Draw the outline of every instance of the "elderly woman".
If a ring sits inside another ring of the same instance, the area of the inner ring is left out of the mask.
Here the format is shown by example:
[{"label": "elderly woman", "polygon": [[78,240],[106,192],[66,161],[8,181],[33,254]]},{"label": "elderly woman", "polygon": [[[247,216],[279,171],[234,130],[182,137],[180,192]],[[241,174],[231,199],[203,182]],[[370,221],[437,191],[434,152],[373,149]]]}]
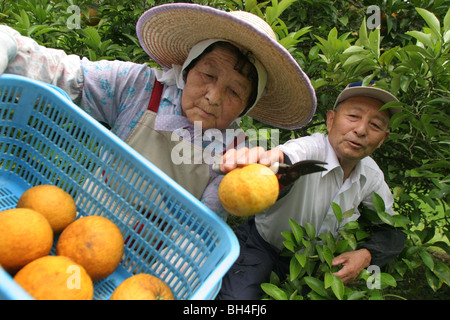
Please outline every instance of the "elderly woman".
[{"label": "elderly woman", "polygon": [[[310,81],[287,50],[278,43],[270,26],[258,17],[247,12],[227,12],[200,5],[175,3],[153,7],[142,15],[137,24],[137,32],[140,43],[153,60],[162,66],[162,70],[134,63],[118,61],[92,61],[54,49],[46,48],[6,26],[0,26],[0,72],[13,73],[44,81],[58,86],[68,93],[72,100],[96,119],[109,125],[114,133],[166,173],[223,218],[227,215],[217,198],[217,189],[222,176],[211,171],[211,162],[206,159],[204,150],[214,142],[214,153],[221,153],[229,147],[226,134],[237,130],[240,117],[245,114],[268,124],[284,128],[295,129],[308,123],[315,111],[316,101]],[[221,130],[223,138],[219,142],[207,135],[209,129]],[[174,150],[194,150],[187,155],[174,153]],[[200,152],[202,162],[196,158]],[[183,157],[183,162],[173,157]]]}]

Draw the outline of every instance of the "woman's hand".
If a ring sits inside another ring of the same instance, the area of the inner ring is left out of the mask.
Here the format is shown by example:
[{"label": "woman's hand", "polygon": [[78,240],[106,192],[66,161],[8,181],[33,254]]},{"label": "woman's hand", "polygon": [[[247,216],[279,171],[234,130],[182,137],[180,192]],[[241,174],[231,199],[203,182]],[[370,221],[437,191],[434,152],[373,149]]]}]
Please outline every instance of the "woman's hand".
[{"label": "woman's hand", "polygon": [[284,155],[282,151],[276,148],[266,151],[262,147],[246,148],[234,149],[228,150],[223,156],[222,161],[220,165],[220,170],[225,173],[230,171],[238,167],[244,166],[249,164],[258,163],[263,165],[270,166],[275,163],[283,163],[284,159]]}]

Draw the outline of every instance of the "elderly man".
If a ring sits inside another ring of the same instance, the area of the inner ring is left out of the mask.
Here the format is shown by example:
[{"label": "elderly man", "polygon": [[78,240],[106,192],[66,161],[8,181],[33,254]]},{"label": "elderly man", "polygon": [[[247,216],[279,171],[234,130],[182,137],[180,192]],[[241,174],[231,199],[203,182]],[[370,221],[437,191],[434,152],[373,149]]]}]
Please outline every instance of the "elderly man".
[{"label": "elderly man", "polygon": [[[289,218],[293,219],[303,226],[308,221],[314,225],[318,235],[330,231],[337,236],[339,228],[347,222],[357,220],[360,215],[358,208],[361,204],[373,209],[372,196],[374,192],[380,195],[386,204],[386,213],[395,214],[392,209],[393,198],[382,172],[373,159],[369,157],[385,141],[389,134],[389,121],[392,114],[399,111],[392,108],[380,110],[383,105],[397,99],[391,94],[374,86],[363,86],[359,83],[350,85],[340,94],[333,109],[328,111],[327,116],[328,135],[319,133],[289,141],[283,145],[268,151],[257,148],[237,151],[233,150],[224,155],[224,164],[220,165],[223,172],[229,171],[242,163],[259,163],[269,165],[276,162],[293,163],[308,159],[324,161],[327,170],[303,176],[280,191],[280,196],[277,202],[270,208],[249,219],[236,230],[241,246],[241,254],[224,279],[219,299],[259,299],[262,293],[260,284],[269,280],[272,269],[282,277],[289,272],[289,261],[279,255],[285,239],[280,235],[284,231],[290,231]],[[370,265],[384,266],[403,249],[405,236],[402,232],[387,227],[380,228],[362,245],[354,251],[348,252],[334,258],[333,265],[342,265],[341,269],[336,273],[345,283],[356,278],[362,270]],[[344,213],[353,209],[353,215],[345,219],[339,225],[331,207],[331,202],[337,203]]]}]

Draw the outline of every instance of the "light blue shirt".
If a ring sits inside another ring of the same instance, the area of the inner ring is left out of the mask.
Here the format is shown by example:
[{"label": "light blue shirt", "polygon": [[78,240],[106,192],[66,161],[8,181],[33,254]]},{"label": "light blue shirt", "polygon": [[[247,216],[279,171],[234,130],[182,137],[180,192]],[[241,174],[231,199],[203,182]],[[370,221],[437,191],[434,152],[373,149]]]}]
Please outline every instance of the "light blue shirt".
[{"label": "light blue shirt", "polygon": [[[108,124],[112,132],[125,141],[142,116],[148,105],[156,75],[156,71],[145,64],[138,64],[130,62],[102,60],[93,62],[75,55],[68,55],[64,51],[43,47],[31,38],[22,36],[15,30],[7,26],[0,26],[0,37],[15,39],[8,48],[8,52],[18,52],[14,57],[8,57],[8,64],[5,72],[24,76],[52,84],[59,87],[65,91],[73,101],[98,121]],[[194,132],[193,125],[182,115],[181,102],[182,90],[175,85],[165,85],[163,91],[155,123],[155,130],[173,131],[179,129],[185,129],[189,132]],[[228,215],[218,199],[218,187],[223,176],[218,175],[211,171],[212,181],[205,190],[200,200],[224,220]],[[208,143],[215,143],[215,151],[217,143],[207,139],[199,139],[205,148]],[[239,126],[234,122],[226,129],[239,130]],[[225,128],[222,132],[223,137],[228,137]],[[224,142],[231,140],[224,138]],[[170,153],[167,157],[170,162]]]}]

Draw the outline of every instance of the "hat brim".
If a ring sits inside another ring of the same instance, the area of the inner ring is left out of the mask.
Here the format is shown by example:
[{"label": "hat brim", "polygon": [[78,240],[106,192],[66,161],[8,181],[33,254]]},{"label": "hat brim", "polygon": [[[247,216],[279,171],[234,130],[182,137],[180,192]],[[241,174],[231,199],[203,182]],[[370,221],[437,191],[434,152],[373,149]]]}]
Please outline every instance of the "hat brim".
[{"label": "hat brim", "polygon": [[[394,101],[399,101],[396,97],[387,91],[382,89],[371,86],[367,86],[363,87],[362,86],[358,87],[349,87],[343,90],[338,97],[335,103],[334,108],[336,108],[339,103],[352,97],[356,97],[360,96],[369,97],[379,100],[385,104]],[[396,113],[400,112],[401,110],[397,108],[392,107],[388,109],[391,116]]]},{"label": "hat brim", "polygon": [[290,54],[283,46],[253,25],[224,11],[206,6],[195,4],[174,3],[156,6],[148,10],[142,15],[137,24],[137,35],[142,47],[154,61],[165,68],[169,68],[173,65],[182,65],[187,57],[190,50],[196,43],[206,39],[223,39],[234,43],[250,51],[266,68],[268,75],[268,83],[265,93],[248,115],[260,121],[270,125],[286,129],[297,129],[308,123],[312,118],[316,109],[316,96],[310,80]]}]

